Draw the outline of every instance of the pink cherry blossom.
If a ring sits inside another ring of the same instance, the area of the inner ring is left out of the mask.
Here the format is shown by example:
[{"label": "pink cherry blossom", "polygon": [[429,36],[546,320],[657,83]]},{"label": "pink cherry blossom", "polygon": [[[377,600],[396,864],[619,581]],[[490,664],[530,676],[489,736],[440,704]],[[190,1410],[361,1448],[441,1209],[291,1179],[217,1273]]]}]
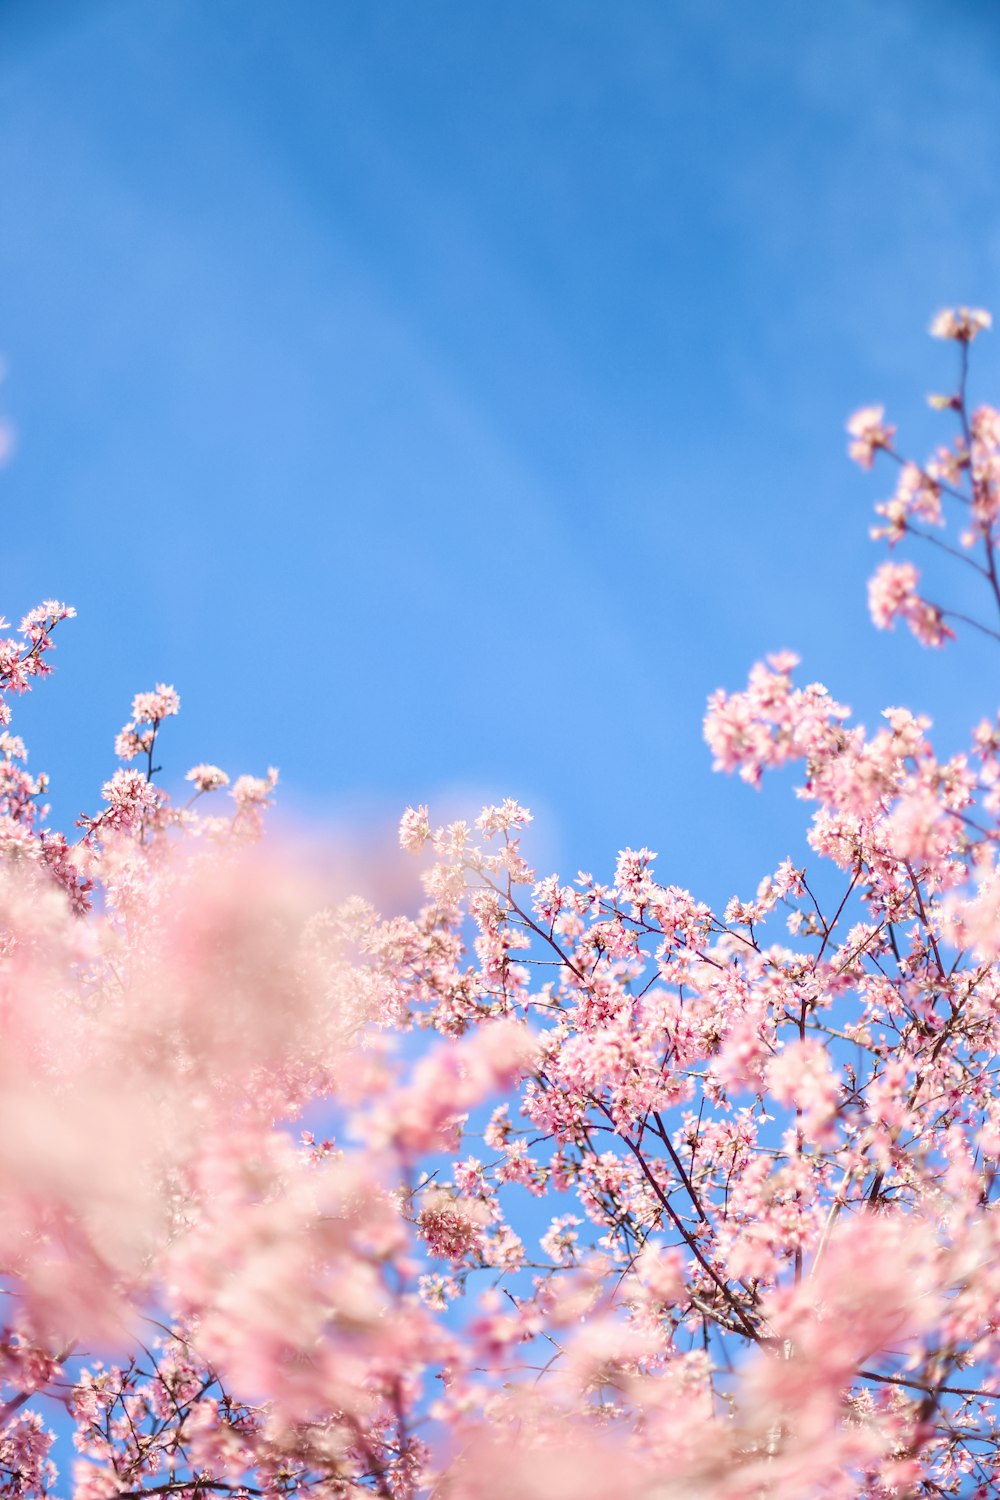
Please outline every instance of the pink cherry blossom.
[{"label": "pink cherry blossom", "polygon": [[410,852],[418,852],[430,836],[430,828],[428,820],[428,810],[426,804],[416,808],[407,808],[400,823],[399,836],[400,847]]},{"label": "pink cherry blossom", "polygon": [[228,785],[230,779],[228,774],[215,765],[204,763],[200,763],[187,772],[185,779],[193,782],[197,790],[203,793],[219,789]]},{"label": "pink cherry blossom", "polygon": [[[0,643],[0,1491],[11,1500],[41,1500],[69,1481],[78,1500],[123,1500],[134,1495],[406,1500],[786,1500],[993,1496],[1000,1485],[1000,1225],[995,1208],[1000,1172],[1000,717],[978,710],[967,741],[941,750],[925,713],[894,703],[868,729],[786,649],[752,667],[745,687],[711,694],[703,730],[716,766],[761,788],[770,770],[792,767],[805,838],[717,908],[670,881],[673,860],[638,844],[575,879],[533,870],[529,810],[513,798],[437,823],[424,803],[403,812],[398,843],[419,860],[420,894],[378,910],[316,854],[265,829],[278,773],[234,777],[203,761],[177,783],[168,737],[181,700],[165,683],[137,695],[115,746],[123,761],[72,838],[48,827],[47,780],[9,724],[12,701],[48,675],[53,633],[73,611],[47,600]],[[854,458],[900,465],[876,533],[896,549],[869,587],[873,619],[937,646],[970,628],[1000,644],[1000,414],[966,405],[966,363],[986,314],[960,308],[935,320],[934,332],[959,344],[959,387],[931,405],[953,433],[922,462],[897,454],[881,407],[864,408],[849,424]],[[931,541],[970,590],[931,602],[906,551]],[[69,1463],[50,1421],[56,1401],[76,1428]]]},{"label": "pink cherry blossom", "polygon": [[979,332],[989,329],[992,325],[991,315],[983,309],[959,307],[941,311],[933,319],[929,329],[933,337],[944,339],[949,339],[967,343],[972,341]]},{"label": "pink cherry blossom", "polygon": [[850,457],[862,467],[868,470],[872,467],[877,450],[889,447],[896,430],[884,423],[885,409],[881,406],[872,406],[857,410],[847,422],[847,431],[852,440],[849,446]]}]

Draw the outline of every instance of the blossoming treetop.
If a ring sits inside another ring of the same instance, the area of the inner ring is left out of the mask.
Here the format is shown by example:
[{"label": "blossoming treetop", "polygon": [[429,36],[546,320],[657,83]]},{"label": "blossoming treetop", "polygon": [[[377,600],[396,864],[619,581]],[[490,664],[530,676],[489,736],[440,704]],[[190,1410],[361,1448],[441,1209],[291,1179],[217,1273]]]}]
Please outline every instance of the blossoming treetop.
[{"label": "blossoming treetop", "polygon": [[[331,905],[311,863],[259,834],[276,775],[237,778],[200,764],[182,806],[155,782],[154,746],[180,702],[171,686],[140,694],[115,746],[123,762],[75,842],[51,832],[19,738],[0,735],[0,1161],[2,1290],[0,1492],[32,1498],[54,1487],[52,1420],[75,1423],[74,1494],[85,1500],[145,1494],[576,1500],[995,1494],[1000,1480],[1000,1226],[994,1206],[1000,1146],[1000,869],[1000,720],[976,725],[966,754],[938,760],[923,717],[897,706],[869,736],[820,685],[796,686],[787,652],[754,668],[745,691],[712,695],[704,729],[717,765],[756,783],[770,766],[798,764],[822,883],[788,859],[721,914],[657,877],[650,849],[623,850],[609,879],[538,877],[521,848],[529,813],[513,801],[433,830],[425,807],[406,811],[399,841],[423,862],[424,907],[388,919],[357,898]],[[934,403],[957,421],[954,439],[923,466],[901,458],[881,409],[863,410],[849,424],[854,458],[900,465],[878,534],[942,546],[977,574],[992,615],[983,620],[924,598],[911,563],[884,563],[870,586],[875,624],[905,620],[925,645],[942,646],[965,623],[1000,637],[995,525],[1000,504],[1000,412],[967,403],[968,349],[988,317],[963,308],[938,317],[932,331],[959,345],[959,388]],[[73,611],[47,602],[0,646],[0,687],[9,698],[46,672],[55,630]],[[306,1110],[330,1130],[293,1132]],[[417,1053],[396,1038],[426,1032]]]}]

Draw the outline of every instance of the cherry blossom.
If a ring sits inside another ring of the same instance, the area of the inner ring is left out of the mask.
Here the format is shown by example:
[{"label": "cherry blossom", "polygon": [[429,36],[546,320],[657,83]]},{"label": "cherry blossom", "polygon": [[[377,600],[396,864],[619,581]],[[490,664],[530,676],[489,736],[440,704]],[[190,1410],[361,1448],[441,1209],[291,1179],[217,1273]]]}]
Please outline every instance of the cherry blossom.
[{"label": "cherry blossom", "polygon": [[[791,1500],[993,1496],[1000,1485],[1000,1086],[1000,716],[979,717],[958,749],[939,750],[927,715],[895,703],[867,728],[785,648],[751,667],[745,687],[711,693],[703,730],[716,767],[761,788],[770,770],[791,767],[804,842],[717,910],[677,884],[651,847],[624,847],[606,870],[567,877],[533,867],[529,810],[512,798],[439,824],[424,803],[402,813],[398,859],[418,873],[423,895],[398,912],[355,896],[317,855],[265,827],[278,779],[197,763],[177,785],[168,739],[181,699],[166,683],[137,694],[115,747],[121,759],[71,837],[48,826],[47,781],[10,725],[11,702],[49,673],[54,633],[74,612],[47,600],[0,642],[0,1493],[25,1500],[70,1490],[77,1500],[216,1495],[399,1500]],[[936,317],[931,331],[957,345],[958,388],[931,403],[953,435],[921,463],[899,452],[881,406],[863,409],[849,423],[852,457],[896,469],[875,533],[895,550],[869,586],[875,625],[903,622],[935,648],[972,629],[1000,640],[1000,413],[968,402],[969,346],[990,320],[976,309]],[[909,546],[939,547],[979,594],[929,601]]]},{"label": "cherry blossom", "polygon": [[963,307],[952,309],[945,309],[935,316],[930,326],[931,335],[938,338],[969,342],[980,332],[989,329],[992,325],[992,317],[986,310]]}]

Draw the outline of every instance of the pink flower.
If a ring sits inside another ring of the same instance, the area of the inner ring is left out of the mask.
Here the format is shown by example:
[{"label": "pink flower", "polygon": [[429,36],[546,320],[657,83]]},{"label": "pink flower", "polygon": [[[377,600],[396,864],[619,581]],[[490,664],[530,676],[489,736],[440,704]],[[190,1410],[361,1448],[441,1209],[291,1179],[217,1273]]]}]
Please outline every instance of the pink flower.
[{"label": "pink flower", "polygon": [[254,838],[260,835],[263,824],[263,812],[271,803],[272,796],[278,781],[278,772],[276,768],[270,767],[265,778],[244,774],[238,777],[229,792],[236,804],[237,813],[233,825],[244,837]]},{"label": "pink flower", "polygon": [[178,714],[180,706],[179,696],[173,687],[160,682],[153,691],[135,694],[132,706],[132,718],[137,723],[145,722],[160,723],[164,718]]},{"label": "pink flower", "polygon": [[873,621],[879,629],[890,629],[898,616],[905,616],[918,599],[917,586],[919,579],[918,570],[910,563],[897,564],[887,562],[880,565],[869,584],[869,607]]},{"label": "pink flower", "polygon": [[420,1234],[432,1255],[458,1263],[484,1247],[483,1229],[491,1220],[490,1208],[483,1200],[460,1196],[445,1189],[434,1188],[421,1195],[418,1201],[419,1209],[417,1221]]},{"label": "pink flower", "polygon": [[920,574],[913,564],[887,562],[880,565],[869,582],[869,606],[872,619],[878,629],[892,629],[897,618],[903,618],[921,643],[930,646],[942,646],[946,640],[955,638],[955,632],[945,624],[940,608],[921,598],[917,590]]},{"label": "pink flower", "polygon": [[815,1038],[807,1038],[788,1043],[767,1065],[767,1082],[776,1099],[787,1106],[794,1106],[801,1114],[801,1127],[807,1139],[826,1145],[835,1139],[834,1125],[839,1103],[839,1085],[833,1073],[826,1048]]},{"label": "pink flower", "polygon": [[848,450],[851,458],[866,470],[873,466],[875,453],[880,449],[890,447],[896,429],[884,423],[884,406],[872,406],[857,410],[848,421],[846,430],[852,439]]},{"label": "pink flower", "polygon": [[399,829],[399,843],[401,848],[409,852],[420,852],[430,835],[427,805],[422,805],[417,808],[408,807],[401,818]]},{"label": "pink flower", "polygon": [[229,784],[229,777],[223,770],[211,764],[200,763],[187,772],[185,779],[194,783],[198,791],[204,793],[219,789]]},{"label": "pink flower", "polygon": [[576,1231],[583,1221],[577,1215],[567,1214],[552,1219],[550,1226],[540,1241],[541,1247],[556,1265],[564,1266],[572,1264],[575,1259],[575,1247],[579,1237]]},{"label": "pink flower", "polygon": [[27,612],[20,624],[20,633],[33,642],[39,642],[49,635],[56,624],[62,621],[76,616],[76,609],[56,600],[47,600]]},{"label": "pink flower", "polygon": [[929,331],[933,337],[969,343],[982,331],[990,329],[992,322],[990,313],[982,309],[962,307],[940,311],[932,320]]},{"label": "pink flower", "polygon": [[100,820],[103,826],[114,830],[127,831],[142,819],[145,814],[156,810],[159,802],[159,792],[140,772],[121,769],[102,787],[102,796],[109,804],[109,808]]},{"label": "pink flower", "polygon": [[267,804],[278,781],[278,771],[274,768],[270,768],[266,777],[260,778],[245,774],[238,777],[231,790],[231,795],[241,809],[256,806],[263,806]]},{"label": "pink flower", "polygon": [[926,787],[908,794],[901,798],[883,825],[883,833],[889,848],[897,858],[918,863],[936,862],[946,857],[954,846],[958,825],[942,806],[940,799]]},{"label": "pink flower", "polygon": [[506,798],[502,805],[485,806],[476,821],[476,826],[488,839],[498,832],[505,832],[510,829],[520,829],[533,820],[530,812],[512,799]]}]

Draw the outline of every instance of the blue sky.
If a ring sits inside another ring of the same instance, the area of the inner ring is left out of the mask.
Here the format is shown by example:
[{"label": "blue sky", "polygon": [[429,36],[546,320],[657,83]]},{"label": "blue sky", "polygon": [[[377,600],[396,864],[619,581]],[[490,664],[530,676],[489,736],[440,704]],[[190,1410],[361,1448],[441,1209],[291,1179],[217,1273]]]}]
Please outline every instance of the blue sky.
[{"label": "blue sky", "polygon": [[[846,463],[842,423],[857,405],[884,400],[919,453],[943,429],[922,407],[924,392],[949,384],[949,349],[926,338],[929,315],[951,302],[1000,306],[1000,16],[989,0],[757,0],[547,0],[541,3],[123,0],[40,5],[10,0],[0,10],[0,341],[9,370],[0,398],[18,438],[3,479],[2,609],[10,618],[52,594],[75,603],[81,617],[61,631],[57,677],[15,712],[37,768],[51,771],[56,822],[95,808],[133,692],[165,679],[181,691],[184,712],[162,744],[167,785],[202,758],[236,771],[280,766],[286,811],[377,844],[409,801],[452,815],[510,794],[536,807],[539,864],[606,871],[627,842],[660,850],[659,874],[716,901],[748,888],[796,844],[803,813],[781,787],[759,796],[712,775],[699,727],[708,692],[741,684],[754,658],[785,645],[870,724],[889,702],[929,710],[948,749],[997,701],[995,657],[974,640],[941,657],[868,626],[864,582],[879,556],[866,535],[881,490]],[[976,345],[977,391],[1000,402],[997,335]]]}]

